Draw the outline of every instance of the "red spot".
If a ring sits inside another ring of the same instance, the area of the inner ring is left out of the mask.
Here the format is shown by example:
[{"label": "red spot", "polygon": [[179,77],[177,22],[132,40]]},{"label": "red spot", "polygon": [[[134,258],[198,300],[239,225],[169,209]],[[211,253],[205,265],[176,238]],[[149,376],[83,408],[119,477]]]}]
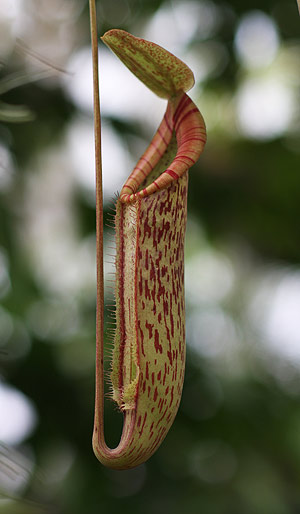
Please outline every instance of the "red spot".
[{"label": "red spot", "polygon": [[173,338],[174,336],[174,321],[172,312],[170,309],[170,316],[171,330],[171,334]]},{"label": "red spot", "polygon": [[165,370],[163,378],[163,385],[165,385],[165,383],[167,372],[167,366],[165,362]]},{"label": "red spot", "polygon": [[144,345],[144,334],[142,330],[141,331],[140,320],[138,320],[138,327],[140,335],[140,339],[142,352],[143,356],[145,356]]},{"label": "red spot", "polygon": [[156,266],[159,266],[162,256],[162,252],[160,251],[159,250],[159,254],[155,262]]},{"label": "red spot", "polygon": [[165,203],[163,202],[161,202],[160,207],[159,213],[161,217],[161,215],[162,215]]},{"label": "red spot", "polygon": [[156,276],[155,271],[155,267],[153,261],[151,263],[150,278],[150,280],[154,280],[155,281]]},{"label": "red spot", "polygon": [[150,290],[148,286],[148,280],[145,280],[145,298],[147,299],[151,299],[150,292]]},{"label": "red spot", "polygon": [[168,266],[164,265],[163,266],[161,270],[161,274],[163,278],[164,277],[166,273],[168,268],[166,267]]},{"label": "red spot", "polygon": [[153,328],[154,324],[148,323],[147,320],[145,325],[149,332],[149,338],[150,340],[153,336]]},{"label": "red spot", "polygon": [[140,435],[142,434],[145,424],[147,416],[147,412],[145,412],[142,426],[140,431]]},{"label": "red spot", "polygon": [[154,403],[157,399],[158,393],[157,388],[155,388],[153,400],[154,400]]},{"label": "red spot", "polygon": [[[143,290],[143,281],[141,277],[138,283],[139,285],[139,292],[140,296],[142,296]],[[142,273],[139,274],[142,275]]]},{"label": "red spot", "polygon": [[157,299],[159,303],[160,301],[161,296],[164,296],[165,292],[165,287],[161,285],[161,281],[159,279],[159,285],[157,295]]},{"label": "red spot", "polygon": [[162,353],[162,346],[159,342],[159,333],[157,329],[155,329],[155,337],[154,344],[156,352],[158,352]]},{"label": "red spot", "polygon": [[143,240],[142,242],[144,243],[146,235],[148,234],[148,238],[152,237],[151,236],[151,227],[148,222],[148,218],[147,217],[144,221],[143,225],[144,235]]},{"label": "red spot", "polygon": [[149,253],[147,248],[146,252],[145,261],[145,267],[148,271],[149,265]]},{"label": "red spot", "polygon": [[161,370],[160,370],[157,375],[157,380],[160,381],[161,377]]},{"label": "red spot", "polygon": [[168,303],[169,302],[165,301],[163,303],[163,310],[166,317],[168,314],[169,308]]},{"label": "red spot", "polygon": [[171,401],[170,399],[169,407],[172,405],[174,397],[174,386],[172,386],[171,391]]},{"label": "red spot", "polygon": [[161,417],[158,421],[156,425],[157,426],[159,425],[165,416],[168,410],[168,408],[167,406],[163,413]]},{"label": "red spot", "polygon": [[170,412],[167,417],[166,420],[168,422],[171,420],[172,416],[172,412]]}]

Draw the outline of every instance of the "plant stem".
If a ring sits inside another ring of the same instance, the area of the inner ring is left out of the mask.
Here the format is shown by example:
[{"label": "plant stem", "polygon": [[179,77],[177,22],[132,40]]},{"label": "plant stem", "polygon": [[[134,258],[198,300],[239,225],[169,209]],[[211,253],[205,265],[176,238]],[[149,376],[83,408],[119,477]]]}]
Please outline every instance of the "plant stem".
[{"label": "plant stem", "polygon": [[101,140],[101,125],[98,70],[98,52],[97,29],[96,7],[95,0],[89,0],[91,35],[93,71],[94,121],[95,154],[96,190],[96,250],[97,284],[97,301],[96,324],[96,403],[98,407],[97,411],[102,413],[100,424],[102,425],[102,435],[103,433],[104,385],[103,358],[103,350],[104,300],[103,256],[103,203],[102,180]]}]

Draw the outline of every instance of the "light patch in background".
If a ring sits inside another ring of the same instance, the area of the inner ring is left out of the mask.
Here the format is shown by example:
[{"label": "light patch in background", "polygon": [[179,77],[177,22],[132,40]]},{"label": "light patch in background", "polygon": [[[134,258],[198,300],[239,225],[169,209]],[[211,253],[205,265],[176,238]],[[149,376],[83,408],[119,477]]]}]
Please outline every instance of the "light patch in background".
[{"label": "light patch in background", "polygon": [[[91,112],[93,111],[92,74],[92,66],[91,47],[84,47],[72,55],[68,63],[67,68],[71,75],[69,76],[61,76],[62,85],[68,95],[79,109],[86,110]],[[101,67],[99,72],[102,73]]]},{"label": "light patch in background", "polygon": [[235,325],[231,317],[220,308],[214,307],[210,308],[194,309],[187,317],[187,340],[190,347],[200,355],[210,359],[221,358],[228,358],[228,362],[233,361],[239,346],[239,341]]},{"label": "light patch in background", "polygon": [[28,173],[24,196],[24,220],[20,235],[24,249],[27,253],[32,264],[35,276],[43,290],[64,296],[86,294],[90,294],[94,291],[95,275],[95,241],[93,237],[80,238],[78,220],[74,206],[74,180],[71,163],[63,145],[49,150],[41,155]]},{"label": "light patch in background", "polygon": [[13,20],[19,15],[22,8],[22,0],[1,0],[0,7],[0,14],[1,20],[5,19],[6,20]]},{"label": "light patch in background", "polygon": [[[78,118],[70,125],[67,135],[67,140],[66,151],[68,152],[70,165],[76,181],[83,190],[88,196],[89,202],[95,204],[95,171],[93,123],[91,121]],[[123,183],[132,169],[134,164],[122,142],[108,122],[102,124],[101,136],[102,144],[102,163],[104,203],[110,202],[117,191],[121,189]]]},{"label": "light patch in background", "polygon": [[243,65],[249,69],[268,66],[274,59],[278,51],[280,43],[277,28],[271,17],[261,11],[253,11],[243,16],[237,29],[234,42],[236,51],[239,58]]},{"label": "light patch in background", "polygon": [[4,444],[13,445],[19,444],[27,438],[33,431],[37,423],[37,414],[32,402],[20,391],[0,381],[0,410],[1,414],[0,427],[0,439]]},{"label": "light patch in background", "polygon": [[27,321],[31,330],[41,339],[61,342],[67,340],[78,333],[80,324],[80,316],[78,306],[76,302],[72,301],[67,302],[66,300],[62,302],[52,299],[44,299],[31,304],[26,314]]},{"label": "light patch in background", "polygon": [[267,344],[271,350],[275,351],[276,354],[292,362],[300,368],[300,272],[288,273],[280,279],[274,288],[268,303],[265,307],[265,314],[263,330],[266,337]]},{"label": "light patch in background", "polygon": [[263,367],[274,377],[280,387],[288,394],[299,396],[300,392],[299,374],[300,370],[300,323],[299,315],[300,295],[300,271],[276,268],[263,271],[257,275],[253,274],[251,288],[247,289],[250,293],[247,316],[252,330],[255,335],[253,339],[255,343],[252,347],[258,359],[263,363]]},{"label": "light patch in background", "polygon": [[[79,220],[74,205],[74,199],[79,187],[88,203],[95,206],[94,136],[92,119],[82,115],[75,118],[69,127],[64,140],[58,145],[51,148],[40,154],[26,176],[26,182],[24,198],[24,208],[25,216],[20,236],[33,264],[35,277],[45,291],[65,296],[70,295],[93,294],[95,283],[95,235],[82,239],[79,230]],[[126,178],[133,168],[134,164],[121,140],[112,129],[110,123],[104,122],[102,128],[102,144],[104,195],[104,202],[108,204],[113,202],[116,194],[121,188]],[[37,327],[35,331],[39,332],[41,328]]]},{"label": "light patch in background", "polygon": [[158,44],[179,57],[183,47],[187,46],[197,35],[197,39],[205,39],[212,36],[218,27],[221,19],[217,8],[214,2],[209,0],[203,1],[169,2],[162,5],[146,25],[143,37]]},{"label": "light patch in background", "polygon": [[186,258],[185,279],[186,295],[187,301],[194,305],[214,303],[219,302],[229,294],[233,286],[234,280],[234,274],[232,266],[230,262],[226,257],[206,248],[205,250],[197,252],[190,258]]},{"label": "light patch in background", "polygon": [[67,22],[71,23],[76,20],[79,15],[84,7],[84,0],[51,0],[50,4],[48,0],[26,0],[26,3],[29,5],[28,10],[29,14],[31,12],[38,11],[39,18],[51,23],[56,21]]},{"label": "light patch in background", "polygon": [[[67,71],[66,65],[70,54],[75,46],[78,44],[78,29],[77,22],[84,4],[83,0],[53,0],[50,2],[43,0],[25,0],[24,5],[19,22],[19,27],[18,36],[21,38],[19,50],[24,49],[25,56],[25,62],[28,73],[33,73],[42,66],[44,67],[48,60],[51,68],[51,63],[56,66]],[[46,88],[56,83],[56,78],[54,75],[51,79],[43,83]],[[37,58],[33,58],[30,54],[31,50],[37,54]],[[26,52],[26,46],[29,49],[29,53]],[[26,45],[23,49],[23,40]],[[38,57],[41,56],[42,62]]]},{"label": "light patch in background", "polygon": [[240,86],[237,96],[236,104],[238,125],[241,133],[247,137],[260,140],[269,140],[281,136],[288,128],[292,121],[294,105],[292,91],[288,86],[281,82],[279,77],[268,78],[270,77],[249,79]]}]

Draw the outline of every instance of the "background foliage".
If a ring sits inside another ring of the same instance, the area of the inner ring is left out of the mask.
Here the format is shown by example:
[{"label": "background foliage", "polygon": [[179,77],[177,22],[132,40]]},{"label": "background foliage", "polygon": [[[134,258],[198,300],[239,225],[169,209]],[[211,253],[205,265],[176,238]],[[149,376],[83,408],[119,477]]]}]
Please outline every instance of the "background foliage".
[{"label": "background foliage", "polygon": [[[221,1],[100,0],[98,7],[100,33],[116,26],[161,44],[187,62],[196,73],[196,85],[190,94],[197,102],[207,122],[208,142],[204,155],[190,173],[189,212],[186,253],[187,334],[188,349],[186,379],[181,407],[174,425],[159,451],[145,464],[132,471],[118,472],[104,469],[93,455],[91,447],[94,393],[95,294],[95,220],[91,86],[88,9],[86,0],[2,0],[0,8],[1,115],[0,136],[0,393],[0,513],[34,513],[73,514],[107,512],[165,513],[246,514],[299,514],[300,422],[299,396],[300,339],[299,150],[300,21],[295,0]],[[101,48],[101,69],[106,216],[110,211],[113,197],[149,140],[166,106],[144,89],[105,48]],[[112,445],[118,442],[121,421],[111,402],[106,405],[107,436]],[[107,288],[109,297],[109,265],[107,265]],[[107,229],[107,255],[110,235]]]}]

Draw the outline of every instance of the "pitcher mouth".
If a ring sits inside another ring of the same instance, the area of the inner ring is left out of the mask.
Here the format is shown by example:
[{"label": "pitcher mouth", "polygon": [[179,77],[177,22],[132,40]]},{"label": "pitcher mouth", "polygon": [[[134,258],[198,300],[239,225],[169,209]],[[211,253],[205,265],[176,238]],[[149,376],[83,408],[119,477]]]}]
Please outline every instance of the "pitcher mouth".
[{"label": "pitcher mouth", "polygon": [[[134,202],[139,198],[145,197],[167,187],[185,173],[198,159],[203,150],[206,140],[206,135],[205,124],[201,114],[196,106],[193,102],[184,92],[168,101],[168,105],[163,119],[148,148],[140,159],[121,190],[120,199],[122,203],[129,203]],[[157,165],[169,146],[174,135],[176,139],[177,147],[176,154],[171,163],[151,182],[151,176]],[[145,188],[143,184],[149,181],[150,176],[150,182]]]}]

